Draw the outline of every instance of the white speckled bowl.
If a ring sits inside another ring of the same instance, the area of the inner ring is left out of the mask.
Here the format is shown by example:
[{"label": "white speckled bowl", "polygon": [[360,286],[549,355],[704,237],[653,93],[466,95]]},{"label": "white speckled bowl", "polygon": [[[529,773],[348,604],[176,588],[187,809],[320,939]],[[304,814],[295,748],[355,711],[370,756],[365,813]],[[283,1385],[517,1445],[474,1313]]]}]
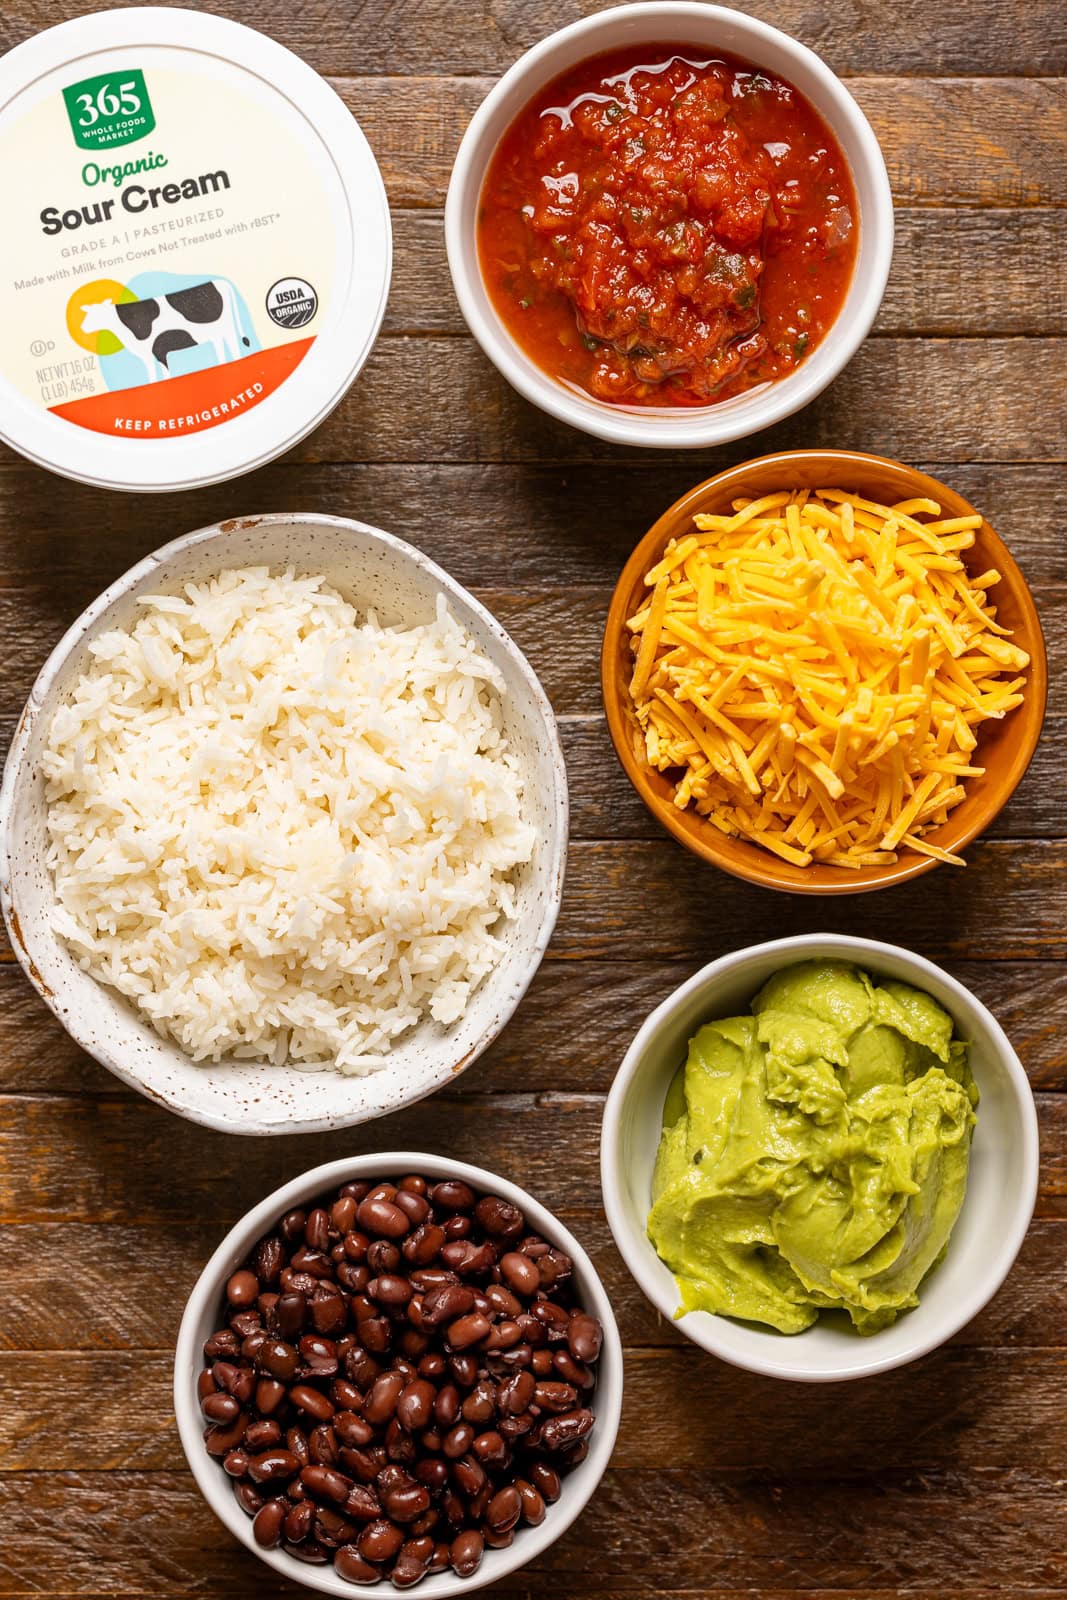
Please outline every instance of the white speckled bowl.
[{"label": "white speckled bowl", "polygon": [[[189,534],[147,557],[109,587],[70,628],[42,668],[18,726],[0,786],[0,901],[14,948],[32,983],[77,1043],[126,1083],[181,1115],[218,1130],[257,1135],[320,1131],[360,1123],[413,1102],[451,1081],[489,1045],[512,1015],[539,964],[557,917],[565,868],[568,816],[566,773],[552,709],[530,665],[487,609],[417,549],[366,524],[315,514],[278,514],[234,520]],[[453,614],[504,675],[506,731],[527,772],[526,799],[540,842],[518,882],[518,916],[503,927],[505,955],[472,997],[462,1020],[448,1029],[428,1021],[401,1039],[385,1067],[363,1078],[251,1064],[194,1064],[179,1047],[158,1037],[125,1000],[82,971],[50,927],[55,891],[46,863],[45,801],[38,762],[55,709],[88,663],[88,641],[103,630],[131,622],[137,596],[204,579],[228,567],[252,564],[291,565],[306,573],[321,574],[357,606],[374,606],[384,624],[414,624],[432,619],[438,594],[444,592]]]},{"label": "white speckled bowl", "polygon": [[[424,1578],[416,1588],[420,1600],[452,1600],[499,1580],[540,1556],[564,1534],[588,1503],[610,1462],[620,1422],[624,1380],[622,1346],[611,1303],[587,1252],[550,1211],[523,1189],[490,1171],[436,1155],[395,1151],[338,1160],[308,1171],[261,1201],[225,1237],[205,1267],[188,1300],[178,1336],[174,1372],[174,1409],[181,1443],[201,1493],[224,1527],[279,1576],[322,1594],[345,1598],[363,1591],[339,1577],[332,1566],[305,1565],[282,1549],[262,1549],[254,1540],[251,1521],[240,1508],[219,1463],[204,1451],[204,1422],[196,1395],[196,1379],[202,1365],[202,1344],[218,1326],[226,1279],[284,1213],[351,1181],[415,1173],[434,1179],[459,1178],[479,1192],[499,1195],[522,1210],[530,1226],[572,1257],[575,1298],[601,1322],[604,1338],[591,1405],[596,1417],[587,1458],[568,1472],[559,1501],[551,1504],[541,1525],[520,1525],[509,1548],[486,1550],[482,1564],[471,1578],[459,1579],[451,1570]],[[396,1593],[390,1584],[384,1583],[369,1591],[384,1597]]]}]

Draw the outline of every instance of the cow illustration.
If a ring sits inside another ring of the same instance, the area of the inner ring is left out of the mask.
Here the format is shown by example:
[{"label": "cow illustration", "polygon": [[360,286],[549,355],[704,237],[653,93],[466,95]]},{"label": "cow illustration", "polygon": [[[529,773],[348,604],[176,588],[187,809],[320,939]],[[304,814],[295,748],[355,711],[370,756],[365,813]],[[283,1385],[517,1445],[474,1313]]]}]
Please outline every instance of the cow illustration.
[{"label": "cow illustration", "polygon": [[157,297],[118,303],[109,298],[82,307],[82,330],[87,333],[109,332],[143,364],[146,383],[169,377],[169,358],[176,351],[207,344],[212,348],[216,365],[236,359],[250,348],[251,342],[241,329],[239,301],[232,285],[224,279],[213,279]]}]

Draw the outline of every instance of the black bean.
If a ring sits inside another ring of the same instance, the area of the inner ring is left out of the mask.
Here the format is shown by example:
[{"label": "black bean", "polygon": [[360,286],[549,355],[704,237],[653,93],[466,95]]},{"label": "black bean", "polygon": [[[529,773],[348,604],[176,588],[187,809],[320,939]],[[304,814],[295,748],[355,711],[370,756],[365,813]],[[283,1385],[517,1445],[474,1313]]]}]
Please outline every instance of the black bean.
[{"label": "black bean", "polygon": [[279,1226],[279,1232],[285,1243],[294,1244],[302,1238],[306,1221],[305,1211],[297,1209],[285,1214]]},{"label": "black bean", "polygon": [[374,1428],[367,1420],[354,1411],[348,1410],[337,1413],[334,1417],[332,1423],[335,1434],[343,1444],[353,1447],[362,1447],[370,1443],[374,1436]]},{"label": "black bean", "polygon": [[504,1284],[490,1284],[485,1291],[485,1297],[491,1308],[501,1316],[507,1318],[517,1318],[522,1312],[522,1305],[518,1298]]},{"label": "black bean", "polygon": [[383,1512],[377,1493],[368,1484],[354,1483],[343,1508],[346,1516],[358,1522],[369,1522],[380,1518]]},{"label": "black bean", "polygon": [[283,1527],[284,1539],[290,1543],[300,1543],[311,1535],[315,1521],[315,1507],[312,1501],[306,1500],[291,1507],[286,1514]]},{"label": "black bean", "polygon": [[503,1380],[497,1388],[496,1401],[498,1409],[503,1413],[514,1416],[524,1412],[532,1402],[535,1388],[535,1380],[533,1374],[527,1370],[519,1370]]},{"label": "black bean", "polygon": [[353,1227],[355,1220],[358,1202],[350,1196],[343,1196],[333,1203],[330,1212],[330,1224],[333,1230],[342,1235],[347,1234]]},{"label": "black bean", "polygon": [[203,1346],[203,1351],[205,1358],[212,1361],[221,1360],[229,1362],[236,1360],[240,1353],[240,1341],[231,1329],[222,1329],[210,1336]]},{"label": "black bean", "polygon": [[410,1230],[411,1220],[403,1210],[388,1200],[367,1198],[360,1202],[357,1212],[357,1218],[360,1228],[374,1238],[402,1239]]},{"label": "black bean", "polygon": [[380,1303],[394,1307],[404,1307],[412,1298],[413,1291],[409,1280],[401,1276],[390,1273],[385,1273],[367,1283],[367,1296]]},{"label": "black bean", "polygon": [[311,1318],[317,1332],[328,1337],[338,1335],[344,1328],[348,1319],[347,1307],[336,1286],[324,1284],[313,1293],[310,1308]]},{"label": "black bean", "polygon": [[278,1339],[268,1339],[262,1346],[259,1352],[259,1365],[276,1378],[284,1382],[290,1382],[295,1375],[299,1364],[298,1352],[285,1341]]},{"label": "black bean", "polygon": [[304,1231],[304,1235],[307,1246],[313,1251],[321,1253],[327,1250],[330,1242],[329,1235],[330,1218],[322,1207],[315,1207],[308,1216]]},{"label": "black bean", "polygon": [[332,1507],[319,1504],[316,1510],[314,1529],[316,1538],[329,1548],[334,1549],[356,1538],[358,1531],[357,1526]]},{"label": "black bean", "polygon": [[433,1328],[447,1322],[451,1322],[471,1311],[474,1305],[474,1292],[469,1286],[454,1282],[448,1282],[424,1292],[422,1308],[422,1320],[425,1326]]},{"label": "black bean", "polygon": [[477,1529],[467,1529],[456,1535],[451,1544],[450,1557],[452,1566],[457,1575],[464,1578],[473,1575],[481,1563],[484,1550],[484,1539]]},{"label": "black bean", "polygon": [[510,1459],[510,1451],[501,1434],[495,1430],[488,1430],[474,1437],[472,1445],[472,1452],[483,1465],[489,1467],[505,1466]]},{"label": "black bean", "polygon": [[327,1500],[339,1505],[344,1505],[353,1486],[345,1476],[329,1467],[321,1464],[309,1464],[301,1470],[300,1481],[314,1498]]},{"label": "black bean", "polygon": [[333,1428],[329,1423],[320,1423],[308,1434],[308,1460],[315,1464],[330,1467],[337,1465],[339,1453],[337,1437]]},{"label": "black bean", "polygon": [[382,1576],[381,1570],[363,1558],[355,1546],[347,1545],[337,1550],[334,1560],[335,1571],[345,1580],[354,1584],[367,1585],[378,1583]]},{"label": "black bean", "polygon": [[464,1351],[470,1346],[482,1340],[490,1331],[492,1326],[488,1318],[483,1313],[475,1311],[460,1317],[448,1325],[446,1337],[450,1348],[456,1351]]},{"label": "black bean", "polygon": [[260,1292],[260,1285],[254,1273],[246,1269],[241,1269],[233,1273],[227,1282],[225,1292],[228,1303],[236,1308],[243,1308],[253,1304]]},{"label": "black bean", "polygon": [[254,1517],[265,1502],[265,1496],[250,1482],[245,1478],[234,1480],[233,1485],[234,1496],[247,1515]]},{"label": "black bean", "polygon": [[245,1432],[242,1442],[246,1449],[253,1454],[262,1452],[280,1443],[282,1435],[280,1426],[274,1420],[260,1419],[249,1424]]},{"label": "black bean", "polygon": [[387,1239],[382,1238],[373,1240],[368,1247],[366,1258],[366,1266],[373,1277],[398,1272],[402,1263],[401,1253],[396,1244]]},{"label": "black bean", "polygon": [[283,1448],[274,1448],[251,1458],[249,1464],[249,1474],[256,1484],[264,1482],[272,1483],[282,1481],[295,1475],[300,1469],[300,1463],[295,1454]]},{"label": "black bean", "polygon": [[268,1236],[261,1240],[254,1251],[251,1260],[252,1269],[262,1285],[275,1285],[279,1280],[280,1273],[285,1259],[285,1253],[281,1240],[275,1236]]},{"label": "black bean", "polygon": [[461,1180],[446,1180],[436,1184],[429,1192],[429,1198],[433,1205],[444,1211],[462,1212],[471,1210],[475,1202],[475,1195],[468,1185]]},{"label": "black bean", "polygon": [[577,1312],[571,1319],[567,1331],[567,1340],[570,1351],[576,1361],[586,1364],[596,1361],[599,1357],[602,1345],[603,1331],[599,1321],[586,1313]]},{"label": "black bean", "polygon": [[514,1527],[521,1515],[522,1503],[519,1492],[513,1484],[500,1489],[490,1501],[485,1514],[487,1524],[494,1533],[503,1533]]},{"label": "black bean", "polygon": [[319,1422],[328,1421],[334,1414],[336,1408],[327,1395],[309,1385],[299,1384],[292,1387],[289,1392],[289,1398],[292,1404]]},{"label": "black bean", "polygon": [[363,1411],[364,1419],[377,1427],[385,1423],[394,1415],[399,1398],[405,1387],[403,1376],[395,1370],[381,1375],[376,1379],[364,1403]]},{"label": "black bean", "polygon": [[540,1444],[551,1453],[562,1451],[584,1439],[593,1426],[594,1420],[593,1413],[587,1409],[579,1409],[562,1415],[549,1417],[540,1428]]},{"label": "black bean", "polygon": [[425,1266],[434,1260],[447,1240],[444,1231],[439,1225],[424,1221],[403,1241],[402,1254],[407,1261],[417,1266]]},{"label": "black bean", "polygon": [[401,1528],[386,1520],[380,1519],[367,1525],[358,1538],[357,1549],[364,1559],[373,1562],[384,1562],[396,1556],[405,1540]]},{"label": "black bean", "polygon": [[486,1233],[494,1237],[512,1239],[523,1233],[525,1226],[525,1220],[521,1211],[512,1204],[496,1196],[487,1196],[478,1201],[474,1209],[474,1217]]},{"label": "black bean", "polygon": [[430,1494],[424,1485],[417,1483],[398,1486],[384,1493],[382,1497],[384,1511],[390,1520],[402,1524],[413,1522],[427,1511],[431,1503]]},{"label": "black bean", "polygon": [[414,1586],[425,1576],[432,1553],[432,1540],[430,1551],[426,1556],[418,1556],[410,1551],[407,1544],[403,1547],[390,1574],[392,1584],[399,1590]]},{"label": "black bean", "polygon": [[469,1352],[452,1353],[449,1363],[449,1369],[459,1385],[468,1389],[476,1383],[479,1375],[479,1363],[477,1357]]},{"label": "black bean", "polygon": [[404,1211],[409,1218],[414,1227],[418,1227],[425,1223],[430,1214],[430,1205],[423,1195],[399,1189],[394,1198],[394,1204]]},{"label": "black bean", "polygon": [[522,1520],[531,1525],[536,1526],[543,1522],[546,1515],[546,1506],[544,1498],[530,1480],[521,1477],[515,1479],[514,1485],[520,1496],[522,1511]]},{"label": "black bean", "polygon": [[538,1383],[535,1387],[534,1400],[541,1410],[554,1414],[560,1414],[574,1409],[578,1398],[576,1390],[567,1383],[552,1381]]},{"label": "black bean", "polygon": [[568,1348],[558,1347],[553,1352],[553,1368],[566,1381],[581,1389],[591,1388],[595,1382],[594,1374],[589,1367],[574,1360]]},{"label": "black bean", "polygon": [[214,1391],[201,1399],[201,1410],[204,1416],[214,1423],[219,1424],[231,1422],[237,1417],[241,1408],[233,1396],[222,1391]]},{"label": "black bean", "polygon": [[412,1432],[426,1427],[432,1415],[436,1396],[433,1384],[422,1378],[417,1378],[407,1385],[401,1394],[397,1403],[396,1411],[397,1419],[404,1428]]},{"label": "black bean", "polygon": [[336,1407],[342,1411],[360,1411],[362,1404],[362,1396],[358,1388],[346,1379],[335,1378],[330,1389],[331,1397]]},{"label": "black bean", "polygon": [[464,1421],[456,1424],[444,1438],[442,1448],[443,1454],[450,1459],[457,1460],[465,1454],[473,1441],[474,1435],[474,1429],[468,1422]]},{"label": "black bean", "polygon": [[459,1492],[469,1499],[477,1494],[486,1484],[486,1475],[480,1463],[468,1454],[454,1462],[451,1468],[452,1480]]},{"label": "black bean", "polygon": [[329,1561],[329,1551],[315,1539],[309,1539],[304,1542],[291,1547],[285,1546],[289,1554],[300,1561],[309,1564],[322,1564]]},{"label": "black bean", "polygon": [[500,1270],[507,1285],[517,1294],[525,1298],[532,1296],[540,1286],[540,1275],[535,1264],[525,1256],[516,1252],[508,1252],[500,1258]]},{"label": "black bean", "polygon": [[389,1321],[383,1317],[372,1317],[361,1323],[360,1335],[366,1348],[376,1354],[383,1354],[388,1350],[392,1340],[392,1330]]},{"label": "black bean", "polygon": [[286,1513],[285,1501],[278,1499],[273,1499],[266,1502],[255,1515],[252,1527],[253,1535],[257,1543],[264,1548],[272,1548],[280,1542]]},{"label": "black bean", "polygon": [[487,1379],[480,1379],[464,1400],[461,1410],[464,1418],[473,1423],[483,1423],[489,1421],[495,1414],[497,1407],[497,1387]]},{"label": "black bean", "polygon": [[241,1411],[233,1421],[209,1428],[205,1434],[205,1446],[209,1454],[220,1457],[224,1456],[241,1443],[248,1424],[248,1417]]}]

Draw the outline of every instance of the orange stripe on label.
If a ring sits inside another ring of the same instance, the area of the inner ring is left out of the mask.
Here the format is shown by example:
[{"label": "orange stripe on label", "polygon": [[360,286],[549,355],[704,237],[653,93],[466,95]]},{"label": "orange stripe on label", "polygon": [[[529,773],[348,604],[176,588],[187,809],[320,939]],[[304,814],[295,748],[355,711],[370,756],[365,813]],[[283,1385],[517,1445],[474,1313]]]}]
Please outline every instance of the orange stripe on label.
[{"label": "orange stripe on label", "polygon": [[53,414],[91,431],[121,437],[148,439],[170,439],[219,426],[257,405],[280,387],[300,363],[314,341],[314,336],[264,350],[220,366],[139,386],[81,398],[50,408]]}]

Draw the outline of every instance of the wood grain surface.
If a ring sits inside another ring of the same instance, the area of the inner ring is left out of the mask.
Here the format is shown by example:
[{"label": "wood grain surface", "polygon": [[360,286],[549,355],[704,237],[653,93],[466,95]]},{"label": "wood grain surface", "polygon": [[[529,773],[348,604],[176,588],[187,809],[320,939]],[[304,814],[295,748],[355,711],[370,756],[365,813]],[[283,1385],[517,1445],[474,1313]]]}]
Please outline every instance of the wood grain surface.
[{"label": "wood grain surface", "polygon": [[[625,1415],[613,1466],[581,1523],[541,1559],[496,1589],[501,1596],[612,1600],[652,1593],[692,1600],[886,1600],[894,1594],[1064,1600],[1067,1595],[1067,545],[1064,490],[1067,302],[1067,15],[1058,1],[751,0],[747,9],[799,35],[849,81],[884,147],[897,205],[897,250],[874,334],[838,381],[809,409],[745,445],[655,457],[599,444],[540,415],[509,390],[467,336],[447,278],[440,209],[462,129],[496,75],[544,32],[597,8],[592,0],[231,0],[225,9],[288,44],[329,77],[364,127],[383,168],[393,210],[396,262],[385,332],[358,383],[327,423],[290,456],[249,478],[177,498],[124,498],[65,483],[0,453],[0,730],[5,746],[41,662],[77,612],[141,555],[187,529],[247,511],[305,509],[359,516],[414,541],[480,594],[529,654],[560,716],[573,801],[569,877],[557,933],[528,996],[496,1045],[443,1096],[374,1125],[326,1137],[242,1142],[190,1126],[129,1092],[77,1049],[28,987],[6,945],[0,956],[0,1586],[4,1600],[169,1600],[299,1594],[239,1548],[203,1506],[178,1447],[169,1394],[171,1349],[184,1298],[222,1232],[263,1193],[320,1160],[404,1143],[482,1162],[530,1187],[586,1241],[616,1307],[627,1350]],[[960,871],[944,869],[900,890],[823,904],[767,894],[695,865],[651,823],[615,763],[601,717],[596,658],[611,586],[636,539],[667,504],[709,472],[777,446],[844,445],[902,457],[949,481],[986,512],[1029,576],[1050,647],[1051,695],[1044,739],[1024,784]],[[1005,1288],[950,1344],[910,1368],[827,1392],[755,1379],[707,1358],[650,1308],[616,1255],[600,1206],[597,1161],[602,1102],[622,1053],[645,1014],[706,959],[763,937],[826,928],[898,940],[942,962],[995,1010],[1022,1056],[1038,1099],[1043,1158],[1036,1218]],[[91,6],[81,0],[0,0],[0,50]]]}]

